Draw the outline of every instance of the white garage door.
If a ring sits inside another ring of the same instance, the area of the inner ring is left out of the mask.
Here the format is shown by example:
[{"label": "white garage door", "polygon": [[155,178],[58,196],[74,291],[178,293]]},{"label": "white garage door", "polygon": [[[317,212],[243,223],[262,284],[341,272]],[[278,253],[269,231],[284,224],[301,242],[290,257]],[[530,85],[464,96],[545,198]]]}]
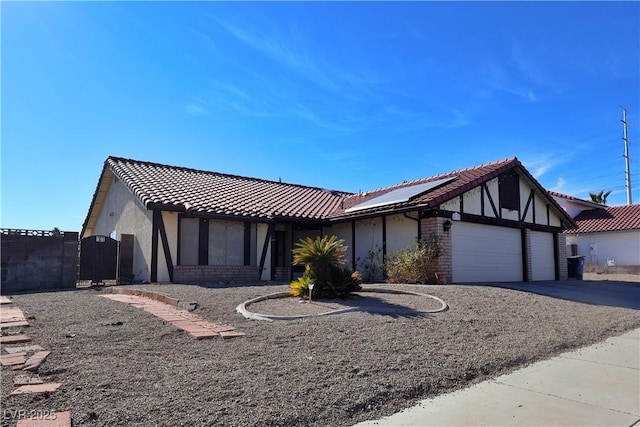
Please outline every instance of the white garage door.
[{"label": "white garage door", "polygon": [[539,232],[532,231],[530,235],[531,247],[532,281],[541,280],[555,280],[555,263],[553,241],[553,233]]},{"label": "white garage door", "polygon": [[494,226],[458,222],[454,222],[451,229],[452,237],[452,255],[453,283],[476,282],[496,282],[523,281],[521,230]]}]

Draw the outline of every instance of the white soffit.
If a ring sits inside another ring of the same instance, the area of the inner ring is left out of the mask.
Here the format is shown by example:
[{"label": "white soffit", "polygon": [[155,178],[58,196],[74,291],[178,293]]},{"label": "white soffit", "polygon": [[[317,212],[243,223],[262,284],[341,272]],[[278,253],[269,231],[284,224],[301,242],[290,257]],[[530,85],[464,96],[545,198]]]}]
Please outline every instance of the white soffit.
[{"label": "white soffit", "polygon": [[446,178],[406,187],[396,189],[367,201],[354,206],[345,210],[345,213],[347,213],[399,203],[406,202],[416,197],[424,194],[432,190],[456,179],[456,176]]}]

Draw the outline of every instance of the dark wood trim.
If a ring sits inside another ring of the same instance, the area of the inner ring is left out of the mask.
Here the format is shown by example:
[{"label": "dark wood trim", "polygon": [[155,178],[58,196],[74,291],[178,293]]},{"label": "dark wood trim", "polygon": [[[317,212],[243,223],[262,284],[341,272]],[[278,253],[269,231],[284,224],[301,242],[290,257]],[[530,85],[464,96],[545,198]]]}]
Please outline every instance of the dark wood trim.
[{"label": "dark wood trim", "polygon": [[484,198],[485,188],[486,184],[484,184],[480,186],[481,204],[481,215],[484,216],[485,216],[485,196]]},{"label": "dark wood trim", "polygon": [[260,261],[259,268],[259,275],[258,280],[261,280],[262,276],[262,272],[263,272],[266,259],[267,251],[271,240],[271,236],[275,228],[274,223],[269,223],[265,238],[263,245]]},{"label": "dark wood trim", "polygon": [[533,199],[534,199],[535,193],[533,189],[532,188],[528,199],[521,217],[520,219],[521,221],[525,221],[526,216],[528,212],[528,210]]},{"label": "dark wood trim", "polygon": [[243,248],[244,256],[243,265],[247,266],[251,265],[251,223],[247,222],[244,222],[244,235]]},{"label": "dark wood trim", "polygon": [[528,269],[528,260],[529,256],[527,248],[527,241],[526,236],[527,234],[526,229],[522,228],[521,231],[521,236],[522,258],[522,273],[523,281],[526,282],[530,281]]},{"label": "dark wood trim", "polygon": [[181,228],[182,224],[182,220],[184,216],[183,214],[178,214],[177,229],[177,256],[176,265],[181,265],[181,241],[182,233]]},{"label": "dark wood trim", "polygon": [[487,195],[489,201],[493,211],[496,218],[500,218],[500,216],[490,192],[485,182],[483,185],[484,189],[485,188]]},{"label": "dark wood trim", "polygon": [[535,195],[534,198],[532,209],[532,222],[535,223],[536,223],[537,209],[536,211]]},{"label": "dark wood trim", "polygon": [[357,269],[356,264],[356,222],[357,221],[353,220],[351,221],[352,235],[351,253],[352,259],[352,269],[355,270]]},{"label": "dark wood trim", "polygon": [[460,211],[461,215],[464,211],[464,194],[466,193],[462,193],[459,197]]},{"label": "dark wood trim", "polygon": [[208,265],[209,249],[209,223],[208,219],[201,218],[199,222],[199,233],[198,256],[198,265]]},{"label": "dark wood trim", "polygon": [[[492,225],[512,228],[525,229],[529,229],[533,231],[556,232],[562,232],[562,228],[558,227],[538,224],[527,223],[520,221],[496,218],[484,217],[479,215],[469,214],[461,214],[461,221],[488,225]],[[435,210],[433,211],[429,211],[429,217],[436,217],[451,218],[454,213],[453,211]]]},{"label": "dark wood trim", "polygon": [[545,225],[550,225],[550,209],[548,203],[546,206],[546,210],[547,224]]},{"label": "dark wood trim", "polygon": [[161,211],[152,211],[152,228],[151,255],[150,278],[150,282],[157,282],[158,256],[158,219],[157,214]]},{"label": "dark wood trim", "polygon": [[387,248],[386,250],[387,243],[386,239],[387,239],[386,217],[387,216],[382,216],[382,268],[383,278],[386,279],[386,270],[384,266],[386,261],[387,253]]},{"label": "dark wood trim", "polygon": [[556,280],[560,280],[560,269],[559,248],[559,236],[557,232],[556,231],[553,235],[554,255],[555,277]]},{"label": "dark wood trim", "polygon": [[154,215],[158,214],[158,226],[160,234],[161,241],[163,246],[163,250],[165,258],[165,261],[170,281],[173,282],[173,264],[168,240],[163,218],[161,211],[154,211]]}]

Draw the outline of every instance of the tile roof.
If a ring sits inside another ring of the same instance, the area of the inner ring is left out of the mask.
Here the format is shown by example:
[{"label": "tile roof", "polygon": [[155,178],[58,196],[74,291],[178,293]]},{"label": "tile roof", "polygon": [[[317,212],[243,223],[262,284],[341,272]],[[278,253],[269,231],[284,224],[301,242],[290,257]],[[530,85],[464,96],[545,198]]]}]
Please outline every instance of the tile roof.
[{"label": "tile roof", "polygon": [[548,191],[548,192],[551,196],[560,198],[578,203],[587,205],[592,206],[595,208],[603,208],[606,206],[588,200],[582,199],[576,197],[553,191]]},{"label": "tile roof", "polygon": [[334,210],[344,196],[350,193],[233,175],[113,157],[109,157],[106,161],[105,167],[111,170],[132,192],[145,206],[173,210],[180,210],[198,213],[263,218],[283,217],[294,218],[321,218]]},{"label": "tile roof", "polygon": [[[510,170],[516,168],[535,186],[544,193],[544,189],[524,167],[518,159],[514,157],[473,167],[403,183],[361,194],[346,196],[341,206],[330,215],[334,218],[354,217],[365,214],[378,213],[386,211],[408,209],[419,207],[424,208],[433,208],[481,184],[489,181]],[[344,211],[386,193],[397,189],[440,180],[455,177],[455,179],[408,201],[350,213]],[[549,201],[553,205],[560,216],[565,219],[563,223],[568,226],[574,226],[573,220],[560,206],[553,198],[549,197]]]},{"label": "tile roof", "polygon": [[[179,211],[204,216],[233,216],[266,220],[276,218],[311,220],[335,220],[348,219],[387,212],[399,212],[422,208],[434,208],[455,197],[514,168],[518,168],[522,175],[543,192],[544,188],[528,173],[517,158],[511,158],[474,167],[455,171],[358,194],[226,174],[115,157],[109,157],[105,162],[101,179],[97,186],[83,230],[91,229],[95,223],[98,212],[94,211],[103,201],[108,188],[107,177],[111,172],[124,183],[146,208]],[[407,201],[350,212],[344,212],[349,208],[394,190],[452,177],[456,178]],[[573,227],[573,221],[552,197],[549,201],[565,219],[563,223]]]},{"label": "tile roof", "polygon": [[630,230],[640,230],[640,205],[627,205],[625,206],[606,207],[603,209],[595,209],[582,212],[574,219],[578,226],[577,229],[565,231],[570,234]]}]

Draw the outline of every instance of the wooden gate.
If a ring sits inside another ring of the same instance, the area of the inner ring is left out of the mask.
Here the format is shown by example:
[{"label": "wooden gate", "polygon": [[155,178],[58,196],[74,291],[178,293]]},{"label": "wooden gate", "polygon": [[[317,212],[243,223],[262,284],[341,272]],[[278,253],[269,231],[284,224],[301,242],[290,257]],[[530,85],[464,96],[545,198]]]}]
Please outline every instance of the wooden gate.
[{"label": "wooden gate", "polygon": [[117,280],[118,248],[118,241],[106,236],[97,235],[88,237],[81,240],[80,251],[80,280],[89,280],[93,283],[103,283],[107,280]]}]

